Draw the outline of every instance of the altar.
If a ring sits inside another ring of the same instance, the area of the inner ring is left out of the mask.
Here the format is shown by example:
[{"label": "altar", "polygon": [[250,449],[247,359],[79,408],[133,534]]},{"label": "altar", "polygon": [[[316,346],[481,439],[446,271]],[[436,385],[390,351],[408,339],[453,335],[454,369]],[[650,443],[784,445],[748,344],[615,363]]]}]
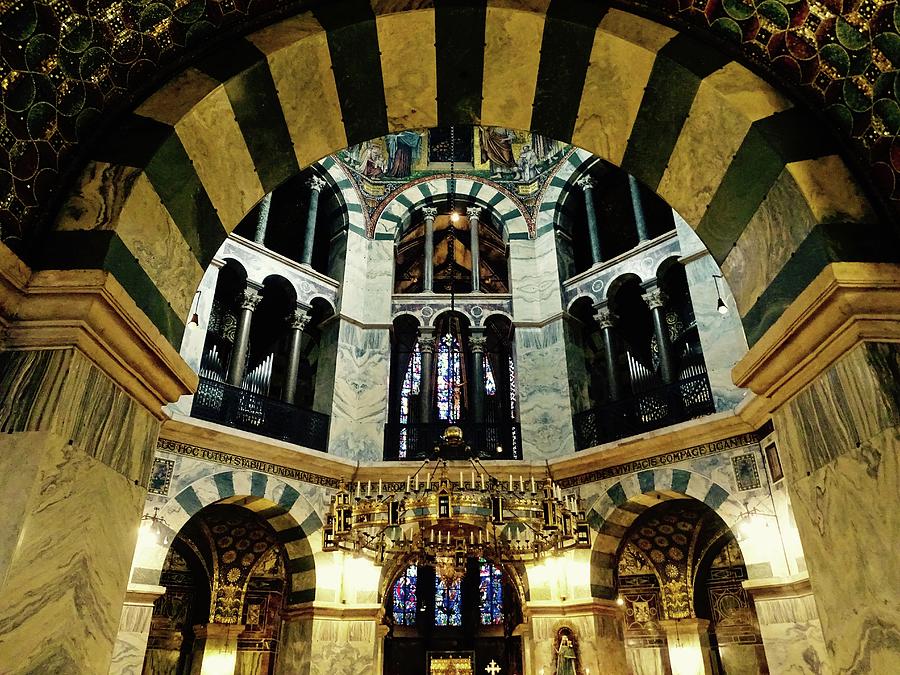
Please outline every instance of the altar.
[{"label": "altar", "polygon": [[428,675],[474,675],[474,652],[433,652],[428,652]]}]

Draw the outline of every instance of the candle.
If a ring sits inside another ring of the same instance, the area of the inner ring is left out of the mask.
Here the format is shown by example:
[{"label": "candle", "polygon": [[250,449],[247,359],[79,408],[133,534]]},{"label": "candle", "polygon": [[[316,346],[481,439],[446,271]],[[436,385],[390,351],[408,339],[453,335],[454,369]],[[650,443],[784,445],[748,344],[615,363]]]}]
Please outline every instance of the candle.
[{"label": "candle", "polygon": [[383,494],[383,484],[382,479],[379,479],[378,492],[379,496]]},{"label": "candle", "polygon": [[371,496],[371,492],[372,484],[370,479],[367,484],[367,496]]},{"label": "candle", "polygon": [[480,473],[481,491],[485,490],[485,483],[484,474],[482,473]]},{"label": "candle", "polygon": [[463,477],[463,472],[464,471],[460,470],[459,475],[459,482],[460,488],[462,488],[464,484]]},{"label": "candle", "polygon": [[431,530],[430,533],[430,542],[433,543],[434,543],[434,530]]},{"label": "candle", "polygon": [[357,498],[361,498],[362,494],[361,493],[362,487],[361,482],[358,482],[357,487]]},{"label": "candle", "polygon": [[415,482],[415,489],[417,493],[419,489],[419,476],[417,472]]},{"label": "candle", "polygon": [[430,490],[431,478],[431,474],[428,474],[426,477],[426,490]]},{"label": "candle", "polygon": [[522,475],[520,475],[519,478],[519,490],[524,493],[524,479]]},{"label": "candle", "polygon": [[470,545],[474,545],[474,531],[470,531]]},{"label": "candle", "polygon": [[471,472],[471,478],[470,487],[475,490],[475,474],[473,469]]},{"label": "candle", "polygon": [[483,540],[482,534],[482,530],[479,530],[478,535],[478,541],[479,545],[481,545]]},{"label": "candle", "polygon": [[512,492],[513,490],[513,481],[512,476],[513,475],[509,474],[509,491]]},{"label": "candle", "polygon": [[409,493],[410,491],[410,483],[411,479],[409,475],[408,474],[406,481],[406,492]]},{"label": "candle", "polygon": [[535,480],[533,474],[531,477],[531,492],[533,495],[536,491]]}]

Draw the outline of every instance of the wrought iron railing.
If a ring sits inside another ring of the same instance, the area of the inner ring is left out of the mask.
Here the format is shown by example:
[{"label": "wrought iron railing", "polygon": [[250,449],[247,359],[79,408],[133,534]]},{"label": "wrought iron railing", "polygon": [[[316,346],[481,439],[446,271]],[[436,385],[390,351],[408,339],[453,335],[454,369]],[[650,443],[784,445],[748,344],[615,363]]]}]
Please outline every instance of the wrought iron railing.
[{"label": "wrought iron railing", "polygon": [[[521,438],[521,427],[517,422],[507,421],[498,423],[494,422],[477,423],[461,421],[454,424],[462,429],[465,444],[471,448],[471,455],[483,459],[522,459]],[[435,447],[439,444],[441,436],[450,423],[445,421],[428,423],[392,424],[385,425],[384,460],[423,460],[433,456]],[[448,459],[467,459],[468,455],[463,447],[456,451],[443,451],[441,457]]]},{"label": "wrought iron railing", "polygon": [[329,416],[299,407],[211,379],[201,378],[193,401],[192,416],[224,425],[292,443],[316,450],[327,451]]},{"label": "wrought iron railing", "polygon": [[576,414],[573,419],[576,450],[580,450],[706,415],[716,411],[707,373],[703,372],[682,379],[677,382],[647,391]]}]

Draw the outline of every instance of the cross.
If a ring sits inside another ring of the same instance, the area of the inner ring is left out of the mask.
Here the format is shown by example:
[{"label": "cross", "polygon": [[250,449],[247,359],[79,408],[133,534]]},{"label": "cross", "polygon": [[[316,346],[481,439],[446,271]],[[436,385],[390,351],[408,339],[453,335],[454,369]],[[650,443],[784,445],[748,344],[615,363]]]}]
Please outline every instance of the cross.
[{"label": "cross", "polygon": [[497,675],[501,672],[501,668],[496,664],[495,660],[491,659],[493,660],[485,667],[485,671],[490,675]]}]

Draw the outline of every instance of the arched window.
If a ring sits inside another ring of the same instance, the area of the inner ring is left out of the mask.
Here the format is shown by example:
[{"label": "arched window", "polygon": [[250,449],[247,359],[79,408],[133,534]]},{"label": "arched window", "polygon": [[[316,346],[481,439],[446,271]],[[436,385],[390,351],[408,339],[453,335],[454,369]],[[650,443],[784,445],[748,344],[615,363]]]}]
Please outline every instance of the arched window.
[{"label": "arched window", "polygon": [[452,332],[448,332],[440,338],[437,357],[437,405],[439,419],[451,422],[459,421],[461,417],[463,388],[461,348],[458,338]]},{"label": "arched window", "polygon": [[416,624],[417,600],[417,577],[418,569],[416,565],[411,565],[405,571],[394,583],[392,593],[392,610],[395,622],[399,625],[411,626]]},{"label": "arched window", "polygon": [[462,602],[461,580],[457,579],[449,584],[440,578],[436,576],[435,587],[435,609],[434,622],[435,626],[462,626]]},{"label": "arched window", "polygon": [[[402,384],[399,415],[400,425],[410,424],[411,398],[418,395],[420,391],[421,375],[421,354],[418,342],[414,346],[408,367]],[[400,432],[400,443],[399,454],[400,458],[406,458],[408,447],[408,432],[404,427]]]},{"label": "arched window", "polygon": [[481,558],[479,569],[479,603],[480,621],[482,625],[496,625],[502,623],[503,617],[502,571],[493,564]]}]

